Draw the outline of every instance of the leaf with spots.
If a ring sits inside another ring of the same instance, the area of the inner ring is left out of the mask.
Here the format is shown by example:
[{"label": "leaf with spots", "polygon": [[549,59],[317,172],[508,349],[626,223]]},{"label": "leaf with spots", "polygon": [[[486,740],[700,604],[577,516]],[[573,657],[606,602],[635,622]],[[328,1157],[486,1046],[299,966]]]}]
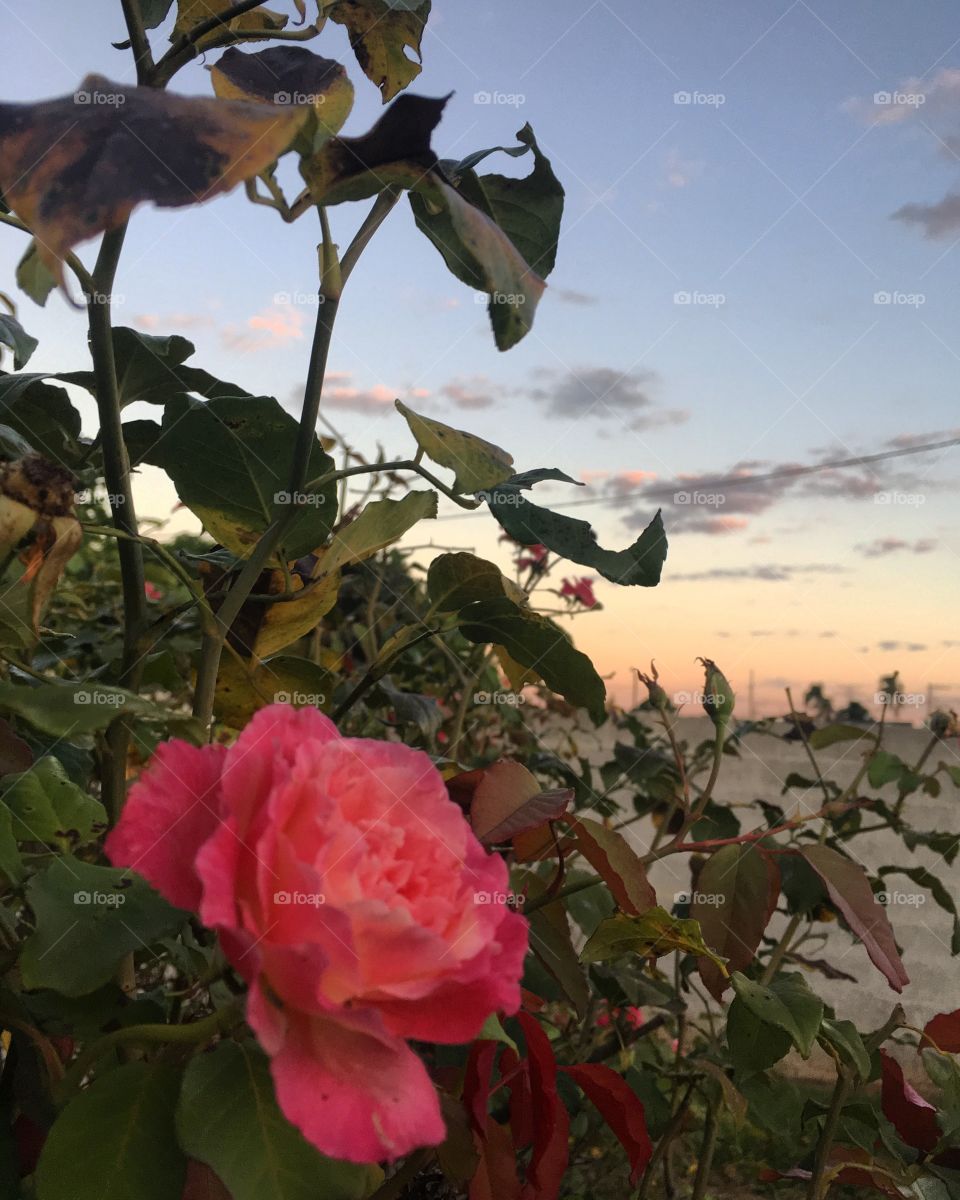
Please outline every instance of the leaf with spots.
[{"label": "leaf with spots", "polygon": [[431,0],[321,0],[321,13],[347,29],[351,46],[364,73],[380,90],[384,102],[389,101],[412,82],[421,73],[420,52],[424,28],[431,9]]},{"label": "leaf with spots", "polygon": [[477,436],[420,415],[397,400],[396,407],[405,418],[421,450],[435,463],[455,472],[454,491],[472,493],[487,488],[510,477],[513,470],[513,459],[509,453]]},{"label": "leaf with spots", "polygon": [[0,104],[0,187],[9,206],[35,234],[42,263],[62,282],[62,258],[77,244],[122,224],[138,204],[150,201],[161,207],[180,207],[200,203],[262,172],[287,149],[308,115],[306,108],[251,104],[175,95],[154,88],[126,86],[92,74],[83,80],[75,94],[32,104]]}]

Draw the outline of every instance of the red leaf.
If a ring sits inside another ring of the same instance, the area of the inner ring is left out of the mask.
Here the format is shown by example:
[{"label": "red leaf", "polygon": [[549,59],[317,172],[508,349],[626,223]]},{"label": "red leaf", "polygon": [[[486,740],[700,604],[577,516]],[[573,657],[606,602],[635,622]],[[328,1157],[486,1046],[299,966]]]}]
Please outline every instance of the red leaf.
[{"label": "red leaf", "polygon": [[[950,1013],[942,1013],[935,1016],[925,1025],[923,1032],[925,1037],[939,1050],[951,1053],[960,1053],[960,1008]],[[924,1048],[924,1039],[918,1046],[918,1052]]]},{"label": "red leaf", "polygon": [[505,1047],[501,1060],[502,1079],[510,1079],[504,1084],[510,1090],[510,1122],[514,1145],[519,1149],[530,1145],[533,1140],[533,1101],[528,1062],[522,1062],[510,1047]]},{"label": "red leaf", "polygon": [[533,1147],[521,1200],[557,1200],[568,1160],[569,1116],[556,1088],[557,1067],[551,1044],[537,1020],[522,1011],[517,1015],[526,1041],[530,1082],[533,1101]]},{"label": "red leaf", "polygon": [[219,1178],[208,1165],[193,1160],[188,1160],[184,1186],[181,1200],[230,1200],[230,1194]]},{"label": "red leaf", "polygon": [[905,1080],[899,1063],[886,1052],[881,1049],[882,1080],[881,1105],[884,1115],[893,1124],[901,1138],[908,1144],[919,1150],[930,1152],[940,1140],[941,1134],[934,1106],[930,1104]]},{"label": "red leaf", "polygon": [[884,908],[874,896],[865,871],[857,864],[827,846],[817,845],[804,848],[800,852],[826,884],[830,898],[843,915],[851,929],[863,943],[871,960],[884,975],[893,989],[900,993],[909,980],[897,950],[893,932]]},{"label": "red leaf", "polygon": [[610,1067],[597,1063],[563,1067],[560,1069],[572,1078],[600,1112],[609,1127],[627,1152],[631,1167],[630,1182],[635,1187],[652,1154],[652,1144],[647,1131],[643,1104],[623,1078]]},{"label": "red leaf", "polygon": [[492,1040],[478,1039],[471,1046],[465,1071],[463,1089],[463,1101],[470,1115],[472,1127],[482,1137],[487,1127],[487,1110],[491,1086],[491,1076],[495,1060],[502,1044]]},{"label": "red leaf", "polygon": [[487,1123],[483,1138],[476,1138],[481,1154],[480,1161],[469,1188],[469,1200],[521,1200],[521,1187],[517,1176],[515,1151],[508,1126],[503,1126],[490,1119]]},{"label": "red leaf", "polygon": [[[692,902],[690,915],[699,921],[705,943],[726,960],[729,972],[741,971],[752,961],[778,899],[780,890],[780,871],[771,856],[752,845],[729,845],[713,853],[699,874]],[[731,981],[710,958],[701,956],[698,961],[699,974],[710,993],[718,1002]]]},{"label": "red leaf", "polygon": [[473,786],[470,819],[475,835],[486,844],[500,843],[562,815],[572,799],[573,789],[541,791],[538,781],[520,762],[501,760],[480,772],[482,778],[474,784],[472,778],[466,781],[467,786]]},{"label": "red leaf", "polygon": [[581,818],[573,826],[579,850],[607,884],[621,910],[632,915],[640,915],[656,905],[656,893],[647,878],[643,864],[622,835],[592,820]]}]

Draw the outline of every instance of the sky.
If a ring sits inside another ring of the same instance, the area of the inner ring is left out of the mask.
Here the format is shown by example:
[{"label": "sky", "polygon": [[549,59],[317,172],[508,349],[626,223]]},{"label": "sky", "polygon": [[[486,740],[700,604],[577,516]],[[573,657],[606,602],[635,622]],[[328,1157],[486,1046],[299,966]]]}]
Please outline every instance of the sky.
[{"label": "sky", "polygon": [[[520,469],[555,465],[589,486],[542,485],[535,499],[590,519],[606,547],[626,547],[661,505],[671,548],[656,590],[595,583],[601,607],[570,627],[622,703],[632,698],[631,668],[655,660],[668,692],[693,692],[701,681],[696,656],[715,658],[739,693],[744,716],[751,676],[755,714],[784,711],[786,685],[798,695],[815,679],[837,698],[873,704],[879,676],[900,670],[909,719],[923,720],[933,703],[960,706],[957,501],[960,446],[776,482],[715,483],[960,437],[956,382],[960,365],[960,12],[950,0],[927,0],[921,12],[896,0],[737,0],[640,5],[629,0],[436,3],[423,42],[423,70],[411,92],[451,97],[433,143],[442,158],[504,144],[528,121],[567,193],[558,259],[529,336],[506,354],[495,350],[483,304],[451,275],[402,202],[371,243],[345,290],[334,338],[324,413],[362,451],[407,455],[411,439],[393,398],[506,447]],[[297,411],[315,312],[317,233],[310,214],[288,227],[271,211],[249,205],[240,191],[190,210],[138,210],[131,223],[114,297],[115,321],[152,333],[183,333],[198,347],[193,362]],[[0,1],[6,35],[0,48],[1,99],[28,101],[73,92],[89,70],[132,84],[131,56],[110,46],[124,36],[119,3],[88,4],[82,24],[68,0],[26,6]],[[40,342],[31,370],[79,369],[87,360],[83,318],[55,294],[42,310],[21,296],[20,320]],[[415,542],[472,549],[510,567],[492,517],[463,514],[444,501],[441,521],[412,531]],[[379,95],[359,71],[342,29],[329,25],[309,48],[345,63],[358,91],[344,134],[362,134],[379,115]],[[138,511],[192,528],[169,487],[151,467],[138,480]],[[0,229],[0,290],[12,293],[23,235]],[[342,205],[330,213],[335,239],[347,244],[367,205]],[[174,91],[210,95],[208,72],[197,62],[176,76]],[[498,155],[484,165],[507,174],[526,174],[527,160]],[[296,193],[296,168],[283,163],[280,178]],[[96,429],[89,403],[81,399],[87,431]]]}]

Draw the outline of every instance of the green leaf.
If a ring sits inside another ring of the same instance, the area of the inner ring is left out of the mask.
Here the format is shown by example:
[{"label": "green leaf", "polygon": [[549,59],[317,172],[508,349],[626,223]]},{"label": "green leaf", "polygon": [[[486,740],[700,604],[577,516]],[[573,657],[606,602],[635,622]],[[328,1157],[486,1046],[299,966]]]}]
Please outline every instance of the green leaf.
[{"label": "green leaf", "polygon": [[218,719],[236,729],[242,728],[254,713],[264,706],[275,703],[288,703],[295,707],[315,707],[327,712],[332,705],[334,688],[337,680],[332,672],[310,660],[290,655],[277,655],[262,662],[256,656],[241,663],[231,656],[222,662],[218,673],[214,704],[214,709]]},{"label": "green leaf", "polygon": [[427,589],[432,604],[438,612],[455,612],[474,602],[506,597],[518,604],[526,603],[525,593],[493,564],[468,552],[454,552],[437,556],[430,564],[427,577]]},{"label": "green leaf", "polygon": [[81,844],[89,840],[96,827],[105,828],[107,823],[106,811],[101,803],[70,781],[61,763],[55,757],[45,756],[23,773],[5,777],[0,801],[13,815],[13,835],[19,841],[33,841],[59,845],[64,849],[75,843]]},{"label": "green leaf", "polygon": [[870,1057],[853,1021],[824,1018],[817,1039],[833,1047],[847,1065],[854,1067],[862,1080],[866,1081],[870,1077],[871,1071]]},{"label": "green leaf", "polygon": [[823,749],[840,742],[865,738],[875,739],[875,735],[868,730],[857,726],[842,724],[834,724],[813,731],[808,738],[810,744],[813,749]]},{"label": "green leaf", "polygon": [[518,606],[504,596],[500,599],[474,602],[461,609],[457,618],[461,633],[473,643],[502,645],[514,660],[523,666],[535,669],[547,686],[575,705],[586,708],[595,722],[600,724],[605,714],[605,689],[603,681],[587,656],[576,650],[565,631],[548,619]]},{"label": "green leaf", "polygon": [[906,764],[896,755],[888,751],[878,750],[871,758],[868,770],[868,780],[872,788],[880,788],[892,782],[897,782],[908,769]]},{"label": "green leaf", "polygon": [[401,500],[385,499],[369,502],[354,519],[337,530],[330,545],[322,550],[312,575],[314,579],[330,574],[348,565],[362,561],[384,548],[401,539],[406,532],[421,520],[435,518],[437,514],[437,493],[430,491],[410,491]]},{"label": "green leaf", "polygon": [[[564,202],[564,190],[538,145],[528,122],[516,135],[521,145],[514,147],[497,147],[469,155],[458,163],[446,162],[442,165],[447,176],[463,197],[482,211],[504,231],[528,265],[544,279],[554,268]],[[500,150],[514,157],[533,151],[534,169],[524,178],[512,178],[494,173],[479,175],[473,169],[481,160]],[[422,197],[412,192],[410,198],[418,226],[430,237],[434,218]]]},{"label": "green leaf", "polygon": [[[219,397],[204,403],[180,395],[165,405],[162,437],[152,453],[152,461],[159,461],[173,480],[179,496],[216,540],[238,556],[246,556],[272,521],[297,500],[300,511],[285,533],[279,555],[290,560],[312,552],[324,542],[336,517],[337,493],[333,482],[302,497],[291,497],[287,489],[298,424],[272,397]],[[310,479],[334,470],[334,463],[314,438],[308,468]]]},{"label": "green leaf", "polygon": [[421,73],[420,56],[421,42],[425,25],[431,9],[431,0],[321,0],[320,6],[323,15],[346,27],[352,48],[363,72],[380,90],[384,104],[411,83]]},{"label": "green leaf", "polygon": [[781,975],[768,987],[749,979],[736,970],[731,977],[737,996],[758,1019],[781,1029],[788,1034],[805,1059],[809,1056],[821,1024],[823,1013],[823,1002],[809,989],[802,975],[794,973]]},{"label": "green leaf", "polygon": [[67,1105],[52,1127],[43,1148],[36,1174],[38,1200],[181,1200],[187,1162],[176,1141],[174,1117],[181,1071],[172,1065],[132,1062],[104,1073]]},{"label": "green leaf", "polygon": [[634,544],[619,553],[605,549],[598,544],[596,534],[589,522],[570,517],[535,504],[520,494],[519,486],[508,481],[491,489],[485,498],[495,518],[511,537],[522,545],[541,544],[570,561],[596,569],[606,578],[618,584],[650,587],[658,585],[667,552],[668,544],[659,510]]},{"label": "green leaf", "polygon": [[474,493],[509,478],[513,470],[513,457],[501,448],[474,435],[419,415],[397,399],[396,407],[405,418],[419,447],[432,461],[455,472],[454,491]]},{"label": "green leaf", "polygon": [[121,712],[147,717],[169,718],[169,711],[122,689],[96,684],[67,684],[55,683],[31,685],[0,681],[0,709],[20,716],[37,729],[58,738],[93,732],[106,727]]},{"label": "green leaf", "polygon": [[[710,856],[698,876],[689,915],[699,921],[705,942],[726,961],[728,970],[741,970],[752,961],[777,902],[780,890],[779,871],[773,859],[754,846],[743,844],[722,847]],[[707,989],[718,1001],[729,984],[729,977],[722,974],[709,959],[699,964],[700,974]]]},{"label": "green leaf", "polygon": [[44,306],[49,295],[57,286],[55,278],[40,257],[35,238],[31,240],[16,269],[16,283],[38,306]]},{"label": "green leaf", "polygon": [[[178,376],[178,369],[195,351],[194,345],[184,337],[177,335],[158,336],[145,334],[127,327],[118,326],[113,328],[113,346],[121,408],[136,402],[164,404],[185,390]],[[81,386],[96,396],[95,375],[91,372],[60,373],[57,377],[65,382]]]},{"label": "green leaf", "polygon": [[38,345],[38,341],[27,333],[16,318],[6,313],[0,313],[0,345],[5,345],[14,351],[14,367],[18,372],[28,362]]},{"label": "green leaf", "polygon": [[141,950],[160,937],[181,927],[188,915],[168,904],[145,880],[128,870],[96,866],[65,856],[31,878],[26,891],[27,901],[34,915],[35,928],[22,945],[21,964],[24,985],[28,988],[48,987],[69,997],[90,993],[111,979],[118,962],[129,952]]},{"label": "green leaf", "polygon": [[733,1063],[739,1072],[746,1074],[764,1070],[773,1065],[785,1056],[792,1044],[791,1035],[780,1028],[760,1019],[741,998],[735,997],[728,1009],[726,1035]]},{"label": "green leaf", "polygon": [[645,958],[662,956],[678,950],[711,958],[721,967],[721,962],[704,943],[698,922],[694,920],[676,918],[657,905],[639,916],[618,914],[602,922],[587,942],[582,953],[582,960],[587,963],[602,962],[629,954],[638,954]]},{"label": "green leaf", "polygon": [[5,805],[0,804],[0,879],[6,886],[18,886],[25,876],[25,871],[13,831],[13,815]]},{"label": "green leaf", "polygon": [[[268,40],[287,25],[289,17],[285,14],[261,7],[253,11],[243,13],[204,34],[195,44],[203,49],[223,32],[223,27],[232,32],[242,32],[246,40]],[[212,15],[209,0],[177,0],[177,15],[171,40],[188,33]]]},{"label": "green leaf", "polygon": [[[531,913],[530,918],[530,947],[535,957],[558,984],[581,1018],[585,1015],[589,1007],[590,995],[585,972],[572,943],[568,915],[562,903],[548,905]],[[528,895],[542,894],[543,884],[539,893],[531,886]]]},{"label": "green leaf", "polygon": [[500,1042],[510,1047],[519,1054],[517,1044],[505,1031],[497,1014],[493,1013],[486,1020],[477,1036],[477,1040],[492,1040]]},{"label": "green leaf", "polygon": [[615,830],[606,828],[600,822],[579,816],[572,825],[579,851],[604,881],[622,911],[634,915],[640,915],[656,905],[656,894],[649,881],[642,861],[623,835]]},{"label": "green leaf", "polygon": [[72,465],[78,460],[81,419],[64,389],[45,383],[46,375],[29,373],[18,375],[0,373],[0,423],[9,427],[26,440],[33,449],[54,461]]},{"label": "green leaf", "polygon": [[194,1057],[185,1073],[176,1119],[180,1144],[190,1157],[210,1166],[234,1200],[337,1200],[361,1200],[371,1192],[379,1174],[377,1167],[329,1160],[312,1147],[278,1109],[266,1056],[255,1044],[221,1041],[212,1052]]},{"label": "green leaf", "polygon": [[410,196],[418,226],[439,251],[451,273],[470,287],[489,296],[488,311],[498,350],[507,350],[521,340],[532,327],[536,308],[545,288],[541,275],[527,262],[508,235],[493,218],[436,175],[420,178]]}]

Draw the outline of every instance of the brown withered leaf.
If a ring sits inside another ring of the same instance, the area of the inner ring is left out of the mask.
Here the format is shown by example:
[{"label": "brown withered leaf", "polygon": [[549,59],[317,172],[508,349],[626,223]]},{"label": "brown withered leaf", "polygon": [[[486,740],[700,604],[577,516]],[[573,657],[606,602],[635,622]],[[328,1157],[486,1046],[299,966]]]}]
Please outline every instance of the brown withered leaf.
[{"label": "brown withered leaf", "polygon": [[313,110],[316,122],[313,144],[314,150],[342,127],[353,106],[354,90],[342,64],[299,46],[276,46],[254,53],[245,53],[235,48],[228,49],[210,70],[214,92],[220,99],[268,103],[283,106],[303,106]]},{"label": "brown withered leaf", "polygon": [[73,95],[33,104],[0,104],[0,190],[11,209],[28,225],[36,237],[42,262],[62,281],[61,259],[78,243],[121,224],[138,204],[151,201],[161,207],[180,207],[202,202],[260,173],[286,150],[310,112],[306,107],[268,105],[173,95],[153,88],[124,86],[91,74]]},{"label": "brown withered leaf", "polygon": [[330,140],[319,153],[301,163],[301,170],[316,203],[332,204],[368,198],[392,184],[406,188],[413,187],[437,165],[437,157],[431,146],[431,135],[441,118],[449,96],[441,98],[406,95],[395,101],[367,133],[359,137],[337,137]]}]

